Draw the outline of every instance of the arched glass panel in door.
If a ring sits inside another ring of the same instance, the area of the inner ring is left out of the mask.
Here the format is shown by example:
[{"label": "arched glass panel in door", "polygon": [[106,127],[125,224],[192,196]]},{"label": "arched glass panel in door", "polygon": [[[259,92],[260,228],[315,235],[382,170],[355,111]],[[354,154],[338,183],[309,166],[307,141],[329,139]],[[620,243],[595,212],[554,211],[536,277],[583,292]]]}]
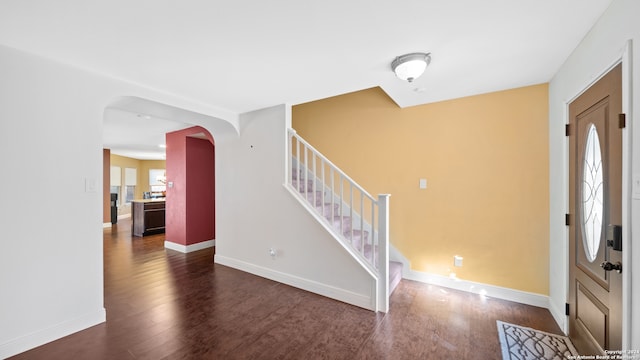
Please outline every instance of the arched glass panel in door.
[{"label": "arched glass panel in door", "polygon": [[604,209],[603,192],[603,169],[601,148],[597,129],[594,124],[590,124],[587,131],[586,140],[583,157],[582,206],[582,217],[581,221],[583,229],[583,239],[586,258],[592,263],[596,258],[600,243],[602,234],[602,225]]}]

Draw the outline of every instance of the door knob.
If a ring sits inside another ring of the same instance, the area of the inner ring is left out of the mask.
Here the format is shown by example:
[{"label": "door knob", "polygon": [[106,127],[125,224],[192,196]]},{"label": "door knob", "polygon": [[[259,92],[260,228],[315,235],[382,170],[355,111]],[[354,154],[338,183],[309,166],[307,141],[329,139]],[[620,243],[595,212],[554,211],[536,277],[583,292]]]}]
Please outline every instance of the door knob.
[{"label": "door knob", "polygon": [[619,273],[623,272],[622,271],[622,264],[619,262],[618,262],[614,264],[608,261],[604,261],[600,266],[606,271],[610,271],[615,270]]}]

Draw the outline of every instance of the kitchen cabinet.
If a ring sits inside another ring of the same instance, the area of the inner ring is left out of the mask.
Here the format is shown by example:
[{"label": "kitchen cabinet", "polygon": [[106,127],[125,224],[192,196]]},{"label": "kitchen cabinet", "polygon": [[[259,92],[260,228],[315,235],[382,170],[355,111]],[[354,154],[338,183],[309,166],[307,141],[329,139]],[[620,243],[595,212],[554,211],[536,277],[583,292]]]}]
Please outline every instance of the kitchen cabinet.
[{"label": "kitchen cabinet", "polygon": [[132,234],[139,237],[153,234],[164,233],[165,231],[165,214],[166,202],[163,200],[136,200],[132,201]]}]

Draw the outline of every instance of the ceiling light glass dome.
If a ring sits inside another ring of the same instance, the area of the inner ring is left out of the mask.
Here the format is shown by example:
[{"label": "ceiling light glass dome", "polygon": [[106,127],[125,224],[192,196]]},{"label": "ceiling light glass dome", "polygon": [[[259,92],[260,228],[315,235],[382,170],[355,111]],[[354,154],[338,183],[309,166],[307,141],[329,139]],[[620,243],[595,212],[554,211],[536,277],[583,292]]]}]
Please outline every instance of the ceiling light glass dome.
[{"label": "ceiling light glass dome", "polygon": [[423,74],[431,59],[430,53],[412,53],[404,55],[395,58],[391,65],[392,69],[398,78],[406,81],[411,82]]}]

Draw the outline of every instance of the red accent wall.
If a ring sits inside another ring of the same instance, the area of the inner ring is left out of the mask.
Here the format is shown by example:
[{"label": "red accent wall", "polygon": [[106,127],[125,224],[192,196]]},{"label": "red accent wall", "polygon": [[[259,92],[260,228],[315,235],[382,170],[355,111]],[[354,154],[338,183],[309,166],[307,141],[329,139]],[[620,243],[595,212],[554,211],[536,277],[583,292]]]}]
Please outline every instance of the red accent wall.
[{"label": "red accent wall", "polygon": [[[166,240],[177,244],[188,245],[215,239],[215,171],[214,144],[212,136],[204,129],[200,127],[190,128],[166,134],[166,168],[167,182],[166,205]],[[206,139],[192,136],[205,134]],[[171,181],[173,186],[169,187]]]},{"label": "red accent wall", "polygon": [[215,235],[214,206],[215,189],[214,166],[214,146],[209,140],[186,137],[186,143],[187,155],[186,159],[187,187],[186,199],[187,211],[187,245],[196,242],[204,241],[213,239]]}]

